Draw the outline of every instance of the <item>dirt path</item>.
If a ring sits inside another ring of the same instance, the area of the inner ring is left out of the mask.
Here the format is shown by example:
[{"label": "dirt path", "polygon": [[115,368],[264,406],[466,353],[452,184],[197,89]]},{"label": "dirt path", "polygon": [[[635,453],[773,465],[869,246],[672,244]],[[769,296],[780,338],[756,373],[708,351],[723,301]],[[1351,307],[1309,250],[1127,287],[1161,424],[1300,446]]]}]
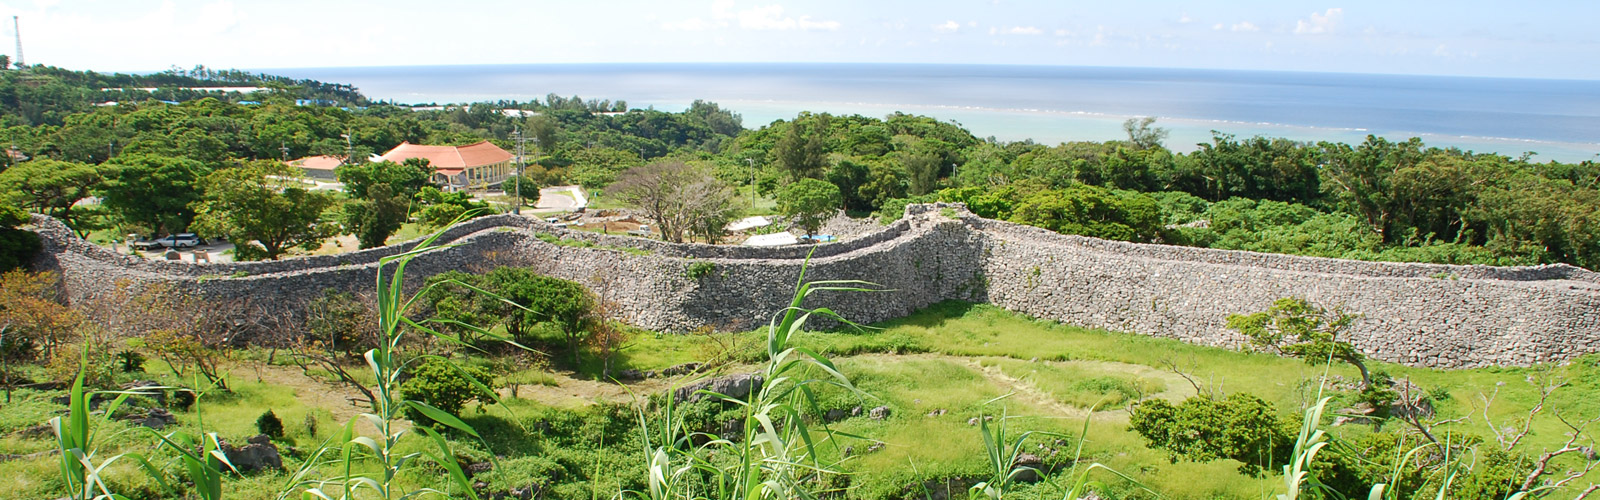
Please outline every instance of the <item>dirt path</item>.
[{"label": "dirt path", "polygon": [[304,375],[299,367],[270,365],[262,363],[254,366],[242,366],[231,375],[235,377],[258,377],[261,382],[293,390],[296,398],[308,407],[325,409],[331,413],[335,422],[344,422],[356,417],[363,409],[351,403],[351,398],[358,398],[362,397],[358,391],[338,384],[326,382]]},{"label": "dirt path", "polygon": [[[579,407],[602,403],[629,403],[686,383],[694,375],[665,378],[656,378],[618,383],[576,377],[570,372],[551,372],[555,385],[527,384],[500,389],[501,397],[518,397],[557,407]],[[1037,387],[1030,378],[1006,374],[999,365],[984,366],[981,357],[967,357],[933,353],[901,354],[872,353],[835,359],[874,359],[892,363],[916,360],[936,360],[965,366],[1004,392],[1010,392],[1014,397],[1061,417],[1080,418],[1090,415],[1088,409],[1061,402],[1049,393]],[[235,376],[258,376],[261,381],[294,390],[297,397],[307,405],[329,410],[339,422],[356,416],[360,409],[349,402],[359,394],[355,390],[308,377],[295,366],[262,366],[251,367]],[[1162,380],[1166,388],[1152,397],[1177,401],[1188,396],[1192,389],[1188,382],[1174,373],[1147,366],[1115,362],[1074,360],[1070,361],[1037,361],[1048,366],[1072,366],[1102,373],[1122,373],[1143,378]],[[1123,410],[1094,411],[1095,419],[1118,420],[1127,418]],[[757,368],[750,365],[724,366],[712,375],[749,372]]]},{"label": "dirt path", "polygon": [[[585,406],[601,402],[622,403],[664,392],[677,384],[682,384],[685,378],[655,378],[618,384],[596,380],[573,378],[570,373],[551,373],[557,385],[522,385],[515,389],[518,397],[557,407]],[[916,360],[938,360],[966,366],[1003,391],[1013,393],[1015,397],[1062,417],[1082,418],[1090,414],[1088,409],[1061,402],[1027,378],[1008,375],[998,366],[983,366],[980,357],[967,357],[933,353],[899,354],[872,353],[834,359],[872,359],[893,362]],[[1113,372],[1160,380],[1166,385],[1165,390],[1151,396],[1176,401],[1188,396],[1190,384],[1176,374],[1148,366],[1115,362],[1074,360],[1070,361],[1039,361],[1050,366],[1074,366],[1098,372]],[[1094,412],[1095,419],[1118,420],[1126,419],[1126,410],[1103,410]],[[757,368],[749,365],[722,368],[719,373],[743,373]],[[511,396],[511,389],[504,389],[501,396]]]},{"label": "dirt path", "polygon": [[[560,407],[585,406],[603,402],[610,403],[627,403],[668,389],[672,385],[673,379],[657,378],[618,384],[607,381],[573,378],[567,374],[551,374],[557,382],[556,386],[544,385],[520,385],[515,388],[516,397],[534,400],[546,405]],[[499,391],[502,397],[511,397],[513,389],[507,388]]]}]

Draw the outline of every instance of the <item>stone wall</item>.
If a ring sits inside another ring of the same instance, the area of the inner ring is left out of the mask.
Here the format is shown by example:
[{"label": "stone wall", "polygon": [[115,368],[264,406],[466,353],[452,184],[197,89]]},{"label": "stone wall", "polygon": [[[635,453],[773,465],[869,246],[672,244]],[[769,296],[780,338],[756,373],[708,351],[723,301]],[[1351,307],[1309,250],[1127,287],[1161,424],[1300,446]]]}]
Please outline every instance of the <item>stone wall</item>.
[{"label": "stone wall", "polygon": [[[406,269],[412,287],[428,276],[450,270],[482,271],[497,265],[530,265],[542,273],[585,283],[617,307],[624,319],[643,328],[667,331],[755,328],[788,304],[808,254],[807,280],[862,280],[874,282],[881,292],[817,292],[806,305],[829,307],[858,322],[894,319],[941,300],[984,302],[1037,317],[1080,325],[1169,337],[1210,345],[1233,345],[1240,340],[1222,325],[1229,314],[1263,311],[1276,299],[1292,295],[1359,314],[1354,343],[1376,358],[1411,364],[1444,367],[1515,365],[1565,360],[1600,349],[1600,280],[1594,272],[1563,265],[1512,268],[1364,262],[1105,241],[974,217],[959,205],[913,205],[904,219],[857,240],[806,247],[760,248],[682,244],[556,228],[541,221],[508,215],[478,218],[445,231],[438,240],[453,246],[418,255]],[[69,301],[94,300],[124,283],[168,282],[234,308],[248,302],[288,318],[324,289],[371,291],[380,259],[410,249],[416,242],[345,254],[256,263],[202,264],[151,261],[115,254],[76,238],[56,220],[36,216],[33,224],[47,245],[37,267],[60,270]],[[704,277],[690,277],[689,268],[703,262],[714,266]],[[585,241],[592,246],[550,243],[540,237]]]}]

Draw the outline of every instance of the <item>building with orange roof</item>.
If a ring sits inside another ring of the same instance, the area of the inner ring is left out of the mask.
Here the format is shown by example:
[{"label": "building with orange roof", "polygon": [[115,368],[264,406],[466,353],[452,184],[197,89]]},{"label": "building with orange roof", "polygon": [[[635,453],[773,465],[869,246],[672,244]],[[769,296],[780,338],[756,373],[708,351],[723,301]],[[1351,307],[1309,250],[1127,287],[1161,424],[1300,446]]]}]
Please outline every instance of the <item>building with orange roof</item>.
[{"label": "building with orange roof", "polygon": [[515,174],[512,164],[513,155],[487,141],[482,142],[463,146],[436,146],[420,145],[404,142],[381,156],[382,160],[401,163],[408,159],[417,158],[426,159],[435,171],[434,181],[449,188],[486,187],[496,185]]},{"label": "building with orange roof", "polygon": [[300,169],[310,178],[332,180],[337,179],[335,169],[344,164],[343,158],[325,155],[317,155],[290,161],[288,165]]}]

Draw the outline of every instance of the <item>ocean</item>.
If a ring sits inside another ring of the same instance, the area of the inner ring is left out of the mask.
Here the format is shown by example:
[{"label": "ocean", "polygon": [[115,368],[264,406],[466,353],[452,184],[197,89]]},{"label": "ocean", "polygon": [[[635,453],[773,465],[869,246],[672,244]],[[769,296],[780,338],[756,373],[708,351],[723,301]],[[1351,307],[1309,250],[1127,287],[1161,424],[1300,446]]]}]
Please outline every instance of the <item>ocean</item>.
[{"label": "ocean", "polygon": [[1397,141],[1420,136],[1428,145],[1515,156],[1533,151],[1533,159],[1571,162],[1596,159],[1600,151],[1600,81],[1137,68],[973,65],[733,63],[723,64],[580,64],[427,66],[273,69],[268,73],[354,85],[370,98],[409,104],[541,99],[548,94],[626,101],[630,107],[680,111],[696,99],[706,99],[743,115],[745,126],[753,128],[806,111],[883,116],[898,111],[957,122],[978,136],[1010,141],[1029,139],[1042,143],[1126,138],[1120,123],[1133,116],[1155,116],[1170,133],[1166,146],[1176,151],[1193,151],[1197,143],[1210,143],[1212,130],[1243,137],[1259,135],[1358,144],[1370,133]]}]

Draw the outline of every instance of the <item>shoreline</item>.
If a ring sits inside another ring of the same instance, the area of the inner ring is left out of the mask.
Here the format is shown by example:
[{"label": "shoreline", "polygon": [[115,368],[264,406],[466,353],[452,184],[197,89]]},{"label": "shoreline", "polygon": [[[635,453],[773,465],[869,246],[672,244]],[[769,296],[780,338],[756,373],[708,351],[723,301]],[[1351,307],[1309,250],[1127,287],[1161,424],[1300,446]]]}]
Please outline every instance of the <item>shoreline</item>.
[{"label": "shoreline", "polygon": [[808,111],[881,117],[897,111],[957,122],[976,136],[1051,145],[1071,141],[1102,141],[1126,138],[1120,122],[1134,116],[1157,116],[1157,125],[1172,132],[1166,145],[1175,152],[1193,152],[1197,143],[1211,143],[1211,129],[1243,138],[1263,136],[1315,142],[1332,141],[1359,145],[1370,133],[1396,142],[1419,136],[1430,146],[1517,157],[1535,151],[1535,161],[1593,161],[1600,152],[1600,103],[1600,82],[1553,80],[1492,80],[1464,77],[1335,74],[1146,68],[839,65],[664,64],[496,65],[277,69],[282,75],[353,84],[373,99],[415,104],[542,100],[547,94],[627,101],[630,107],[680,111],[699,98],[741,114],[748,129]]}]

